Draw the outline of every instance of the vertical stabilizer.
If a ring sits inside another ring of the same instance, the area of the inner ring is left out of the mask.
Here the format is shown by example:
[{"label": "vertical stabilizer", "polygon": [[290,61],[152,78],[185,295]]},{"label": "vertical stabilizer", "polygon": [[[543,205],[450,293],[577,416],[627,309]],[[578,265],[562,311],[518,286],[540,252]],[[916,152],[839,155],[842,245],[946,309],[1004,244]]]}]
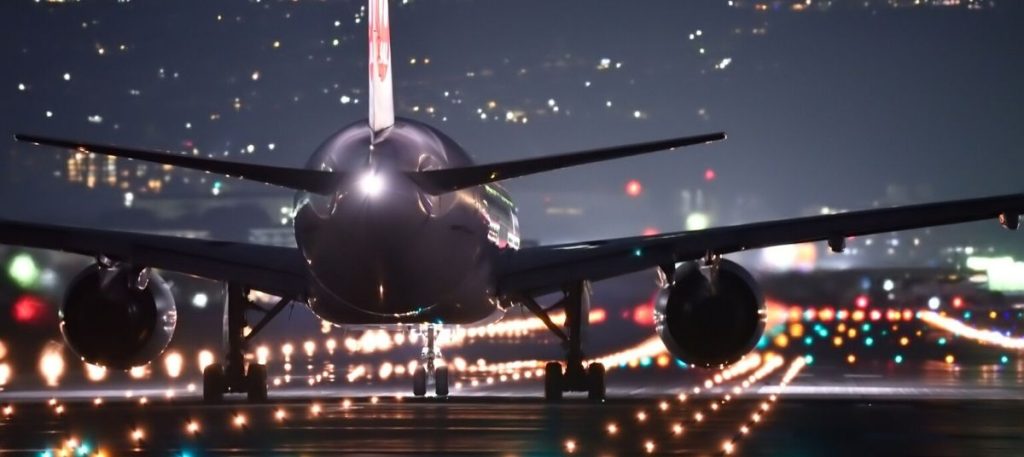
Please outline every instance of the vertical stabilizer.
[{"label": "vertical stabilizer", "polygon": [[369,22],[368,27],[369,47],[369,125],[374,133],[380,133],[393,125],[395,120],[394,116],[393,99],[390,31],[388,7],[388,0],[369,0]]}]

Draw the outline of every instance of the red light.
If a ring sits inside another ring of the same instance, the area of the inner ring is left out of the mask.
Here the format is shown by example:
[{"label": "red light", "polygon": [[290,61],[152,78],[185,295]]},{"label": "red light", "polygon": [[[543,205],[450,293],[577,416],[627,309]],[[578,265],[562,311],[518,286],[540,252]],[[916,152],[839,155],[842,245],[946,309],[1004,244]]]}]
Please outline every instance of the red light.
[{"label": "red light", "polygon": [[643,192],[643,188],[640,182],[636,180],[631,180],[626,183],[625,190],[627,195],[634,198],[639,196]]},{"label": "red light", "polygon": [[855,303],[857,308],[865,308],[869,305],[869,300],[867,296],[865,295],[861,295],[856,298],[856,302]]},{"label": "red light", "polygon": [[660,233],[658,229],[653,227],[647,227],[642,232],[643,236],[651,236],[656,235]]},{"label": "red light", "polygon": [[31,324],[39,322],[42,318],[46,307],[45,303],[40,299],[34,296],[28,295],[23,295],[16,300],[12,306],[12,317],[16,322],[26,324]]},{"label": "red light", "polygon": [[954,308],[961,308],[963,305],[963,301],[962,297],[958,296],[956,296],[955,298],[954,296],[952,303]]},{"label": "red light", "polygon": [[713,169],[709,168],[704,172],[704,177],[705,181],[710,182],[716,179],[716,173]]},{"label": "red light", "polygon": [[653,303],[643,303],[634,307],[632,319],[635,323],[641,326],[650,326],[654,324],[653,307]]}]

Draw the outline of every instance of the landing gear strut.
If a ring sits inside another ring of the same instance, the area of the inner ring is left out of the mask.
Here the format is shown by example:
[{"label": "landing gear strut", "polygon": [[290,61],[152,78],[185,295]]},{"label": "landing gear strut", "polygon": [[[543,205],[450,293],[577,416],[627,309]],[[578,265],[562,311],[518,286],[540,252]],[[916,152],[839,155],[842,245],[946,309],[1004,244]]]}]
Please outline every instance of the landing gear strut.
[{"label": "landing gear strut", "polygon": [[426,394],[428,379],[432,375],[434,382],[435,394],[439,397],[446,397],[449,393],[448,367],[444,364],[436,365],[436,360],[443,360],[435,340],[442,329],[438,326],[427,324],[425,328],[424,335],[425,339],[419,365],[413,375],[413,392],[415,396],[422,396]]},{"label": "landing gear strut", "polygon": [[[246,367],[245,356],[249,341],[273,319],[291,300],[283,297],[273,308],[268,310],[260,307],[249,301],[247,288],[237,283],[227,283],[227,297],[224,312],[223,338],[225,351],[225,364],[215,363],[206,367],[203,372],[203,398],[205,403],[220,403],[225,393],[246,393],[248,402],[264,402],[267,398],[267,373],[266,366],[258,363],[250,363]],[[262,312],[265,316],[246,333],[247,322],[246,313],[251,310]]]},{"label": "landing gear strut", "polygon": [[[580,281],[565,288],[563,300],[544,310],[531,298],[524,299],[524,305],[541,319],[555,335],[562,339],[566,352],[565,366],[558,362],[548,362],[545,367],[545,377],[544,384],[545,398],[550,401],[560,400],[564,392],[587,392],[589,399],[601,401],[605,399],[605,367],[600,362],[593,362],[584,367],[585,357],[583,347],[586,331],[589,324],[589,308],[590,286],[588,281]],[[564,326],[564,331],[551,321],[548,312],[559,307],[564,308],[566,318]]]}]

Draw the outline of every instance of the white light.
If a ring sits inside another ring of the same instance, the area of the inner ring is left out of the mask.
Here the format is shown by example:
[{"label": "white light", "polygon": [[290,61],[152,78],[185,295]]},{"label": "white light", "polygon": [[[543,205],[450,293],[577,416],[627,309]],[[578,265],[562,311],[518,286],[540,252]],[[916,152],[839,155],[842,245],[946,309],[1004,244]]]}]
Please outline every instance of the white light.
[{"label": "white light", "polygon": [[208,366],[214,363],[214,356],[212,352],[208,350],[201,350],[198,355],[198,359],[199,371],[202,372]]},{"label": "white light", "polygon": [[206,307],[208,303],[209,299],[206,293],[200,292],[194,295],[192,299],[192,305],[197,308],[201,309]]},{"label": "white light", "polygon": [[18,90],[21,91],[25,91],[26,89],[26,88],[25,84],[21,83],[19,83],[18,86]]},{"label": "white light", "polygon": [[85,364],[87,379],[94,382],[102,381],[105,377],[107,373],[107,369],[101,366],[89,364]]},{"label": "white light", "polygon": [[892,279],[885,279],[882,286],[884,291],[889,292],[893,290],[895,285]]},{"label": "white light", "polygon": [[49,386],[56,386],[59,382],[60,377],[64,374],[65,365],[63,356],[61,353],[61,346],[54,344],[49,344],[45,348],[41,357],[39,365],[40,371]]},{"label": "white light", "polygon": [[71,79],[71,74],[69,73],[65,73],[63,76],[64,81],[70,81]]},{"label": "white light", "polygon": [[164,362],[167,375],[172,379],[177,378],[181,375],[184,363],[183,357],[177,352],[171,352],[166,355]]},{"label": "white light", "polygon": [[382,177],[373,172],[368,172],[359,180],[359,189],[365,194],[369,196],[376,196],[383,190],[384,184]]},{"label": "white light", "polygon": [[934,296],[929,299],[927,304],[928,308],[932,310],[936,310],[938,309],[940,305],[940,301],[939,297],[935,296]]}]

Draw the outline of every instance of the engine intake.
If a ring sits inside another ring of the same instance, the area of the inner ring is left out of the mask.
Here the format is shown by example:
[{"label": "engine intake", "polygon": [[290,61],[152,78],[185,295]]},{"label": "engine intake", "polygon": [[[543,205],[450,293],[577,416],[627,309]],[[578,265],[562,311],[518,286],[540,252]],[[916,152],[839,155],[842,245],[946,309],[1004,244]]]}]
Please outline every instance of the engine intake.
[{"label": "engine intake", "polygon": [[126,369],[151,362],[161,354],[172,338],[176,323],[176,308],[169,286],[158,274],[149,270],[130,266],[105,267],[95,263],[79,273],[69,284],[60,313],[60,329],[69,347],[88,363],[115,369]]},{"label": "engine intake", "polygon": [[765,330],[766,312],[763,296],[754,278],[738,264],[722,259],[719,265],[716,281],[712,283],[702,272],[697,262],[688,262],[676,269],[671,285],[660,291],[655,301],[655,319],[656,329],[664,344],[674,356],[689,364],[707,368],[724,366],[735,362],[754,348]]}]

